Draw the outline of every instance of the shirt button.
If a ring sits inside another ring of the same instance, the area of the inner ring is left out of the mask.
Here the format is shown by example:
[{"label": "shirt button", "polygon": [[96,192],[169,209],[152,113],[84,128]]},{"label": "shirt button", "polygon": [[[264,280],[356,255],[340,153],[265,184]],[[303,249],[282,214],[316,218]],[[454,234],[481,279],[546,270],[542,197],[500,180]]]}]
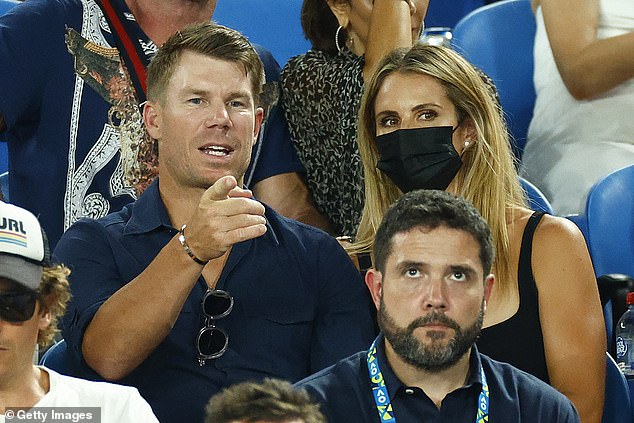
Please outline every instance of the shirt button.
[{"label": "shirt button", "polygon": [[405,391],[405,393],[409,395],[413,395],[414,394],[414,390],[411,388],[406,388]]}]

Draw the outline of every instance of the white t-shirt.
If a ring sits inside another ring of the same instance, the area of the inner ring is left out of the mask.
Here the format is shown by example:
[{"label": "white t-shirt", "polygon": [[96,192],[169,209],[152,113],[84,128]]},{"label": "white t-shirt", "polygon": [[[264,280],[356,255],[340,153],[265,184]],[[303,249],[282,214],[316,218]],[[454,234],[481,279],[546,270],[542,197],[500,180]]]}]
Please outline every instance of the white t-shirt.
[{"label": "white t-shirt", "polygon": [[[49,408],[68,407],[101,407],[101,423],[159,423],[148,403],[143,399],[136,388],[104,382],[90,381],[62,375],[40,365],[40,368],[49,374],[50,382],[50,391],[32,408],[46,407],[43,412],[50,411]],[[17,417],[6,421],[6,423],[19,422]],[[5,423],[5,415],[0,415],[0,423]],[[52,416],[43,421],[50,421]],[[82,412],[78,408],[75,412]]]}]

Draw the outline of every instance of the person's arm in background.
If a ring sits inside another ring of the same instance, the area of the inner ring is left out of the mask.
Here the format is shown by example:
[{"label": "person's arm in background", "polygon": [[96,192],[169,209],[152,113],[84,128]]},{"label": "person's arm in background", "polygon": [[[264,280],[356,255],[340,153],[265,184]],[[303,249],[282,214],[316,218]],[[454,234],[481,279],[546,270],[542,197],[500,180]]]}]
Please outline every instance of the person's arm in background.
[{"label": "person's arm in background", "polygon": [[[412,0],[375,0],[373,5],[368,34],[365,55],[365,62],[363,72],[365,82],[369,81],[375,68],[383,57],[394,49],[412,46],[414,41],[412,30],[420,31],[423,20],[427,11],[428,1]],[[423,7],[425,10],[418,10],[417,7]]]},{"label": "person's arm in background", "polygon": [[281,214],[285,216],[324,230],[329,233],[333,234],[332,226],[329,220],[315,208],[311,195],[306,184],[298,172],[290,172],[289,173],[277,174],[262,180],[255,184],[253,188],[253,192],[256,198],[265,203]]},{"label": "person's arm in background", "polygon": [[[310,193],[306,184],[301,175],[304,171],[292,144],[286,121],[279,105],[273,105],[267,114],[262,136],[257,140],[262,144],[254,146],[251,164],[245,176],[245,181],[258,200],[264,202],[282,215],[319,228],[331,233],[332,229],[329,221],[315,207]],[[265,67],[266,82],[277,89],[280,73],[279,65],[268,50],[256,45],[255,47]]]},{"label": "person's arm in background", "polygon": [[599,95],[634,77],[634,31],[625,34],[603,39],[597,38],[600,11],[599,0],[540,0],[545,26],[556,64],[563,81],[571,95],[578,100],[588,99]]},{"label": "person's arm in background", "polygon": [[581,423],[600,423],[603,409],[606,360],[606,336],[604,320],[595,277],[590,257],[583,236],[573,223],[563,218],[545,216],[535,234],[532,254],[533,272],[539,295],[539,312],[543,335],[545,353],[550,383],[573,402],[581,418]]}]

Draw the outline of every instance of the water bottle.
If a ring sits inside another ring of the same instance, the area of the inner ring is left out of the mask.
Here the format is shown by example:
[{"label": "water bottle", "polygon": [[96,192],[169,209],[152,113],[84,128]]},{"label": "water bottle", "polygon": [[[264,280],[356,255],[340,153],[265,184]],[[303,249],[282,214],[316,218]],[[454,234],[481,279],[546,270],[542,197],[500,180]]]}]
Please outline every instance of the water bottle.
[{"label": "water bottle", "polygon": [[626,301],[628,308],[619,320],[616,329],[616,360],[619,367],[628,379],[634,379],[634,292],[627,293]]}]

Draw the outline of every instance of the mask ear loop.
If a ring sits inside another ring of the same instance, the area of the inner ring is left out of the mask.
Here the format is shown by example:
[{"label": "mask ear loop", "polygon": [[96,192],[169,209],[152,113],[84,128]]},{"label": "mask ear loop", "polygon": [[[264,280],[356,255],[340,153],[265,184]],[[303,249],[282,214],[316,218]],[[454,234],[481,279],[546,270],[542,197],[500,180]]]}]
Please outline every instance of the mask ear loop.
[{"label": "mask ear loop", "polygon": [[[467,149],[469,149],[470,146],[472,142],[472,141],[468,139],[464,141],[464,146],[460,154],[460,157],[462,157]],[[464,117],[463,119],[459,121],[455,128],[453,128],[452,133],[452,134],[461,126],[464,121]]]}]

